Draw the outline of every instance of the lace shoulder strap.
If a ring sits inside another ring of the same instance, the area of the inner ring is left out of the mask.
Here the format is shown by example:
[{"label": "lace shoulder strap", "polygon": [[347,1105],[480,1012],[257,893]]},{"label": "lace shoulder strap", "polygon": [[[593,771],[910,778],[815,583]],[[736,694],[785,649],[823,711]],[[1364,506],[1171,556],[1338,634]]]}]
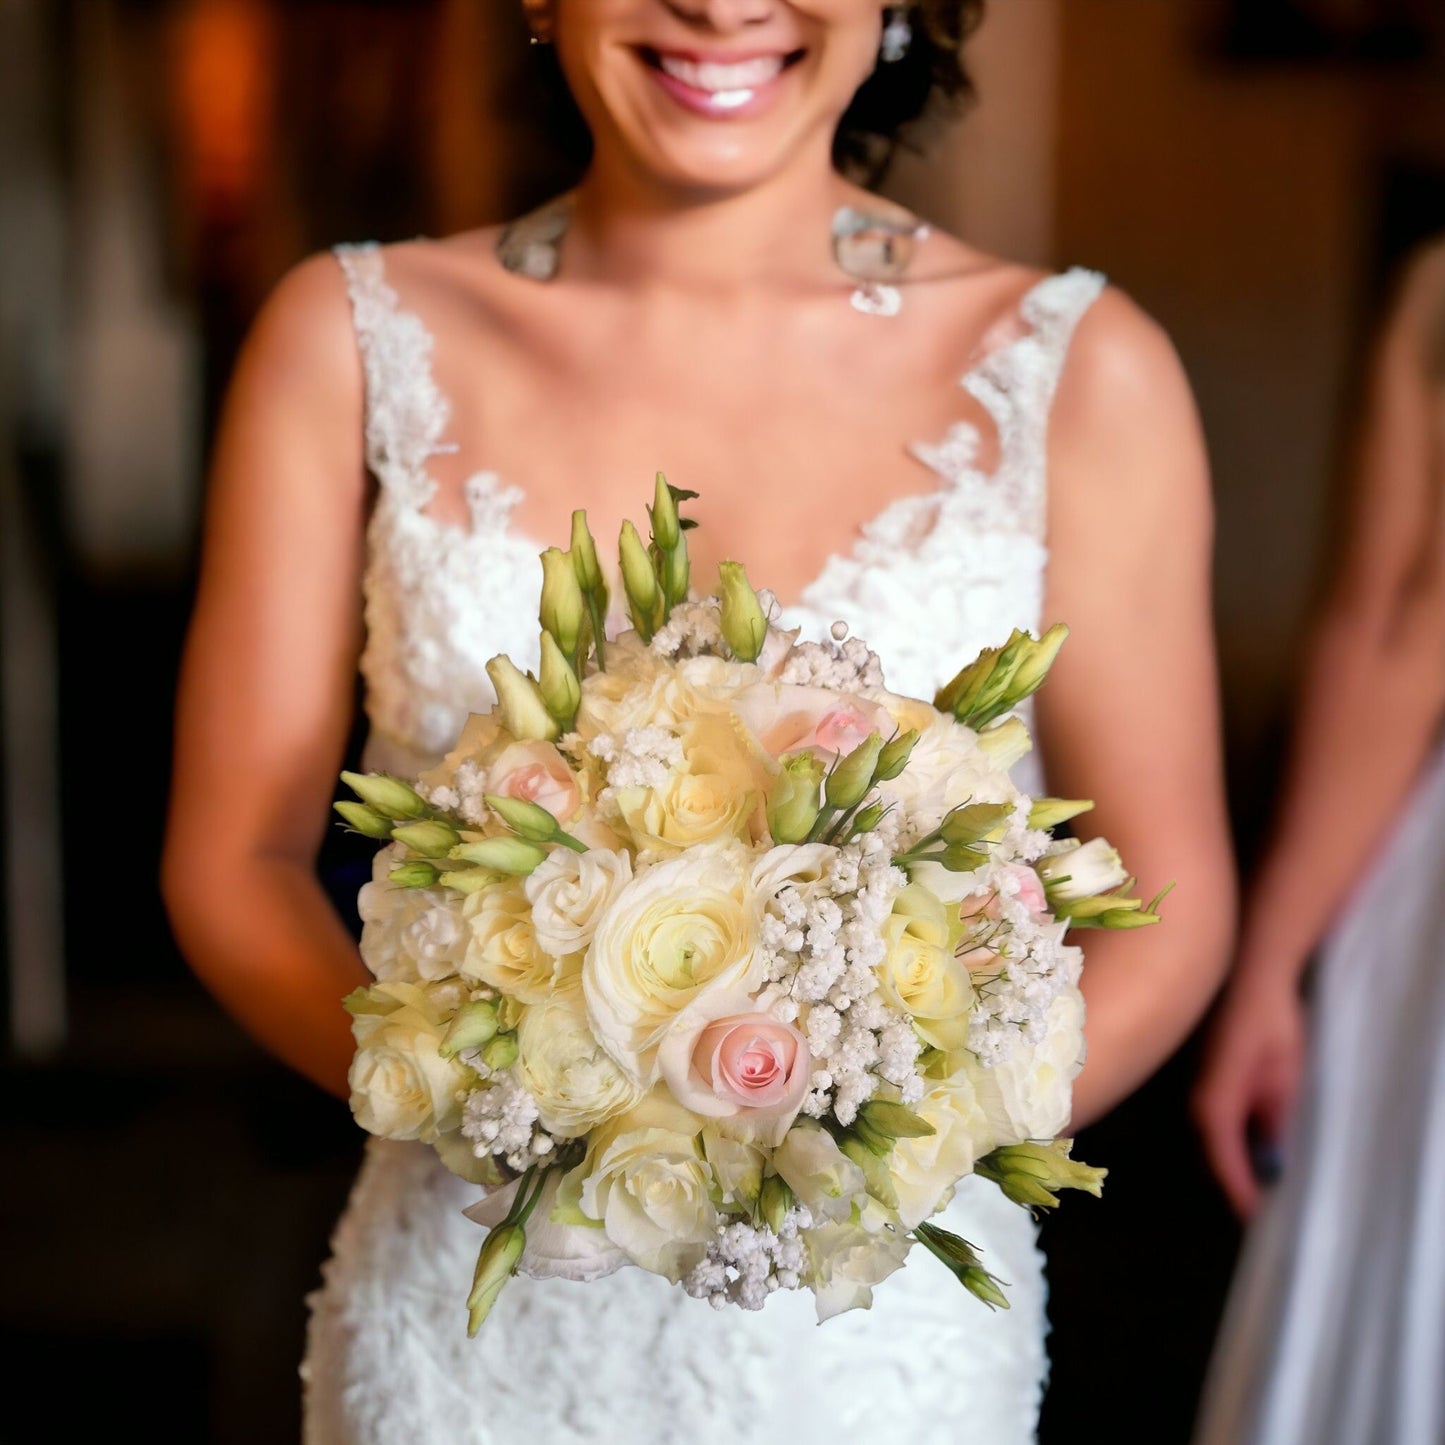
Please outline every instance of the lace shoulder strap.
[{"label": "lace shoulder strap", "polygon": [[991,485],[1008,497],[1020,527],[1041,539],[1046,529],[1048,428],[1053,401],[1077,325],[1107,285],[1105,276],[1090,270],[1075,268],[1040,280],[1019,303],[1024,332],[989,356],[962,380],[965,388],[987,409],[999,431],[999,462]]},{"label": "lace shoulder strap", "polygon": [[450,415],[447,402],[435,383],[432,370],[433,338],[418,316],[400,308],[396,292],[386,281],[382,250],[374,243],[336,246],[333,252],[344,275],[365,379],[365,461],[386,495],[402,505],[419,510],[429,503],[436,488],[426,469],[430,457],[450,449],[440,443]]}]

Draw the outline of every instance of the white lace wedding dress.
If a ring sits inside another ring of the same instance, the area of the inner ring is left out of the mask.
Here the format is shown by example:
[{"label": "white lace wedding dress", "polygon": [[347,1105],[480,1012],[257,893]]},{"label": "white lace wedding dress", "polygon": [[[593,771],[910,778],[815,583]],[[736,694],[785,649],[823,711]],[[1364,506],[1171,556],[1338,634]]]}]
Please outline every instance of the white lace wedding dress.
[{"label": "white lace wedding dress", "polygon": [[[990,1184],[965,1180],[944,1222],[980,1248],[988,1268],[1008,1283],[1011,1311],[992,1314],[922,1251],[877,1291],[874,1307],[817,1326],[806,1292],[775,1295],[762,1312],[711,1311],[657,1277],[632,1268],[590,1285],[519,1279],[503,1295],[479,1338],[466,1339],[464,1300],[482,1233],[460,1213],[478,1195],[419,1145],[372,1140],[313,1307],[304,1375],[306,1445],[483,1445],[483,1441],[683,1443],[930,1438],[1018,1445],[1033,1439],[1045,1370],[1045,1284],[1032,1221]],[[341,249],[366,376],[366,455],[380,489],[369,533],[364,671],[371,732],[367,765],[407,774],[429,764],[453,742],[467,713],[493,704],[484,662],[499,651],[530,659],[537,646],[538,545],[508,522],[519,494],[485,471],[469,481],[470,531],[431,518],[428,460],[442,450],[449,410],[431,375],[432,338],[386,284],[379,249]],[[890,505],[866,528],[852,556],[831,558],[788,619],[816,636],[841,617],[881,654],[891,687],[925,697],[976,650],[1041,621],[1048,414],[1073,329],[1104,284],[1096,274],[1077,270],[1043,280],[1023,300],[1018,331],[962,380],[998,428],[1000,461],[988,476],[975,467],[978,432],[966,422],[914,455],[937,475],[937,488]],[[920,625],[917,597],[932,598],[927,627]]]}]

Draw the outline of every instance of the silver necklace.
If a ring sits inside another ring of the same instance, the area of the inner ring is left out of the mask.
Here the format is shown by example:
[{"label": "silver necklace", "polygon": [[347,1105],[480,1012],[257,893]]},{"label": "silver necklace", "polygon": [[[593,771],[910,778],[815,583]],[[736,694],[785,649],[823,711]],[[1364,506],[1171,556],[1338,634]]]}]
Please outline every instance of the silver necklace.
[{"label": "silver necklace", "polygon": [[[850,295],[850,305],[863,314],[892,317],[900,312],[903,300],[899,285],[913,263],[919,244],[930,234],[927,225],[902,209],[869,211],[845,205],[834,214],[831,228],[833,257],[842,272],[859,283]],[[572,194],[565,194],[505,226],[495,246],[500,264],[511,273],[544,283],[555,278],[558,270],[561,243],[570,226],[574,205]]]}]

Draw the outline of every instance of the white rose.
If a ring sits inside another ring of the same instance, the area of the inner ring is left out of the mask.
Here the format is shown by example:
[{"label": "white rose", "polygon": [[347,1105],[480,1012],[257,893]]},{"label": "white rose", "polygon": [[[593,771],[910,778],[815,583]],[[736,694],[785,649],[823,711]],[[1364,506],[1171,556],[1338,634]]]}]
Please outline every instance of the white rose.
[{"label": "white rose", "polygon": [[[605,1277],[630,1264],[627,1256],[608,1239],[605,1229],[596,1221],[584,1220],[577,1210],[558,1199],[564,1179],[554,1172],[543,1187],[539,1200],[525,1227],[526,1241],[518,1272],[536,1279],[558,1278],[587,1283]],[[467,1218],[489,1229],[500,1224],[511,1208],[520,1181],[513,1181],[462,1212]]]},{"label": "white rose", "polygon": [[1046,1017],[1044,1038],[1036,1046],[1020,1041],[1010,1056],[992,1067],[969,1067],[996,1146],[1054,1139],[1068,1132],[1072,1109],[1072,1084],[1083,1066],[1085,1055],[1083,994],[1071,983],[1052,1001]]},{"label": "white rose", "polygon": [[574,1171],[578,1207],[583,1215],[604,1225],[608,1238],[641,1267],[677,1282],[701,1259],[717,1225],[717,1212],[712,1200],[713,1177],[699,1144],[696,1119],[660,1093],[653,1093],[629,1114],[602,1127],[592,1140],[587,1158]]},{"label": "white rose", "polygon": [[607,1119],[627,1111],[639,1103],[644,1091],[626,1077],[595,1039],[588,1024],[580,985],[574,980],[555,989],[546,999],[526,1009],[518,1028],[519,1056],[517,1066],[519,1080],[537,1103],[542,1124],[553,1135],[570,1139],[586,1133]]},{"label": "white rose", "polygon": [[809,1260],[809,1282],[815,1293],[817,1316],[820,1323],[848,1310],[871,1307],[872,1288],[904,1265],[911,1243],[905,1232],[888,1227],[882,1211],[875,1204],[863,1211],[860,1222],[825,1222],[803,1233]]},{"label": "white rose", "polygon": [[525,880],[524,893],[531,906],[533,929],[538,946],[553,957],[562,958],[586,951],[599,922],[624,886],[632,880],[631,860],[626,853],[594,848],[582,854],[560,846]]},{"label": "white rose", "polygon": [[401,845],[392,844],[378,851],[374,859],[372,881],[363,886],[358,896],[358,909],[363,925],[360,947],[361,956],[375,978],[436,981],[459,973],[468,937],[456,897],[440,889],[408,889],[388,882],[388,874],[400,863]]},{"label": "white rose", "polygon": [[463,910],[469,925],[469,938],[462,964],[462,973],[528,1005],[546,1000],[559,978],[565,974],[565,966],[539,946],[522,880],[512,879],[467,897]]},{"label": "white rose", "polygon": [[762,964],[756,952],[759,905],[747,885],[751,854],[739,844],[691,851],[648,867],[622,889],[596,928],[581,971],[592,1033],[636,1082],[650,1086],[658,1077],[657,1047],[689,1005],[716,990],[752,992],[762,980]]},{"label": "white rose", "polygon": [[815,1123],[798,1121],[772,1153],[772,1168],[817,1219],[848,1219],[856,1203],[866,1198],[866,1182],[861,1168],[841,1152],[830,1133]]},{"label": "white rose", "polygon": [[350,1070],[351,1108],[358,1123],[370,1133],[390,1139],[431,1141],[460,1125],[460,1095],[473,1076],[463,1064],[441,1058],[438,1051],[450,1019],[422,989],[404,982],[391,980],[371,987],[362,1011],[354,1014],[352,1026],[357,1048]]},{"label": "white rose", "polygon": [[977,1097],[973,1079],[964,1071],[943,1082],[934,1084],[915,1107],[916,1113],[936,1130],[932,1136],[897,1140],[889,1160],[889,1169],[899,1201],[898,1211],[903,1228],[910,1230],[933,1215],[951,1199],[955,1182],[972,1172],[976,1160],[993,1146],[993,1138],[987,1117]]}]

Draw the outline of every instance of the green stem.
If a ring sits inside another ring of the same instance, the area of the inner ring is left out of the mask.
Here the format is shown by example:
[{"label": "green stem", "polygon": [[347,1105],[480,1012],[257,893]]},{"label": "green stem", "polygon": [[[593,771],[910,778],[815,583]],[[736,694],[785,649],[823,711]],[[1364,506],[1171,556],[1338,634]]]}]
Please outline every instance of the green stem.
[{"label": "green stem", "polygon": [[605,619],[602,615],[599,595],[597,589],[587,589],[586,600],[592,625],[593,637],[598,670],[606,672],[606,651]]}]

